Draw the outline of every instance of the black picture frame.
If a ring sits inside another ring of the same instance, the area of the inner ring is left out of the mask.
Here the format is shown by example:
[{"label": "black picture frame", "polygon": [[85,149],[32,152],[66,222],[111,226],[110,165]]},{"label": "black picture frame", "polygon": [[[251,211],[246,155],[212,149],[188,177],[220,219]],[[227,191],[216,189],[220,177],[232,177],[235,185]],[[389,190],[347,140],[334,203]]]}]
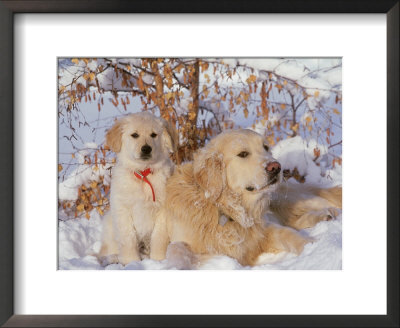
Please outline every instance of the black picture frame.
[{"label": "black picture frame", "polygon": [[[399,11],[399,0],[278,0],[271,1],[251,0],[206,0],[198,1],[170,0],[135,1],[121,0],[40,0],[36,1],[0,0],[0,61],[1,65],[0,84],[0,146],[2,150],[2,159],[0,163],[0,202],[1,206],[0,225],[0,323],[6,327],[119,327],[164,326],[187,327],[207,326],[288,327],[399,327],[399,163]],[[13,242],[13,184],[14,180],[13,145],[14,122],[13,103],[13,18],[15,13],[386,13],[387,19],[387,212],[387,315],[369,315],[365,316],[351,315],[320,315],[282,316],[278,315],[236,316],[202,316],[172,315],[148,316],[134,315],[130,316],[92,315],[14,315]]]}]

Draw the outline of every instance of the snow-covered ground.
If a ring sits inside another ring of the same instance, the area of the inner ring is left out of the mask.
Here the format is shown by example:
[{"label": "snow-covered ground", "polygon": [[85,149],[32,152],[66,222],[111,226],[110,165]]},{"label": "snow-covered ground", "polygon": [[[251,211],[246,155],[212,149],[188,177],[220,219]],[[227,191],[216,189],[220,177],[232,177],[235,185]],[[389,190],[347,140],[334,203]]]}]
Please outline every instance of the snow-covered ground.
[{"label": "snow-covered ground", "polygon": [[[217,256],[202,264],[200,268],[205,270],[216,269],[228,270],[235,269],[256,269],[279,270],[295,269],[306,270],[340,270],[342,266],[342,218],[340,214],[336,219],[331,221],[321,222],[312,228],[302,230],[301,233],[312,238],[314,242],[306,245],[304,251],[298,256],[290,253],[272,254],[263,254],[259,260],[259,265],[252,267],[243,267],[237,261],[226,256]],[[85,218],[68,219],[61,210],[59,214],[59,269],[66,270],[113,270],[176,269],[177,264],[167,260],[157,261],[146,259],[139,262],[133,262],[124,267],[119,264],[113,264],[102,268],[94,254],[100,250],[101,226],[102,218],[96,211],[92,211],[89,221]],[[324,187],[328,187],[341,184],[341,166],[327,170],[325,165],[327,161],[326,149],[312,140],[307,141],[297,137],[279,142],[272,150],[273,155],[281,164],[284,169],[292,169],[296,167],[301,175],[305,176],[307,182]],[[315,147],[319,148],[321,154],[317,161],[313,161],[314,157],[313,151]]]},{"label": "snow-covered ground", "polygon": [[[306,229],[302,231],[305,235],[315,238],[315,242],[307,244],[303,252],[298,256],[290,253],[270,254],[263,254],[259,260],[259,265],[252,267],[243,267],[235,260],[226,256],[217,256],[203,263],[199,269],[209,270],[214,269],[230,270],[235,269],[256,269],[279,270],[295,269],[306,270],[340,270],[342,265],[342,220],[340,215],[336,220],[321,222],[311,229]],[[141,270],[176,269],[176,264],[167,260],[157,261],[146,259],[139,262],[132,262],[126,266],[119,264],[111,264],[104,268],[99,263],[97,259],[93,254],[100,249],[101,223],[101,217],[95,211],[89,221],[84,218],[59,221],[59,269],[64,270]]]}]

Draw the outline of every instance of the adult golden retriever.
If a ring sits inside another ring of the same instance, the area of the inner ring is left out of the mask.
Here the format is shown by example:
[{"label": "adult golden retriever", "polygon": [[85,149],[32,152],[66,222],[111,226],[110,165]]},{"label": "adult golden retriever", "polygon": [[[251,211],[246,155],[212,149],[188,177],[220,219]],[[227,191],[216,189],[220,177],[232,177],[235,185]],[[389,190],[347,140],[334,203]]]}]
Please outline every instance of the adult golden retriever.
[{"label": "adult golden retriever", "polygon": [[[330,220],[336,213],[336,208],[341,207],[341,188],[321,189],[281,183],[281,166],[272,156],[262,136],[250,130],[233,130],[217,136],[195,154],[193,163],[188,163],[176,168],[175,172],[167,181],[165,202],[158,214],[151,241],[151,258],[160,260],[165,258],[168,244],[175,245],[184,245],[192,254],[207,255],[226,255],[236,259],[241,265],[255,265],[259,255],[268,252],[288,251],[298,253],[302,252],[304,245],[310,241],[291,228],[266,222],[265,216],[268,211],[273,211],[283,224],[298,229],[312,226],[322,220]],[[175,248],[177,254],[189,254],[179,248]],[[190,261],[194,258],[189,255]]]},{"label": "adult golden retriever", "polygon": [[154,227],[155,215],[165,198],[165,186],[167,178],[173,173],[174,165],[168,154],[174,151],[176,140],[176,132],[165,120],[146,112],[142,112],[129,115],[115,122],[112,128],[106,133],[106,143],[117,155],[117,162],[112,171],[110,202],[110,210],[103,219],[102,246],[98,256],[104,265],[115,262],[126,264],[132,261],[148,256],[151,233]]}]

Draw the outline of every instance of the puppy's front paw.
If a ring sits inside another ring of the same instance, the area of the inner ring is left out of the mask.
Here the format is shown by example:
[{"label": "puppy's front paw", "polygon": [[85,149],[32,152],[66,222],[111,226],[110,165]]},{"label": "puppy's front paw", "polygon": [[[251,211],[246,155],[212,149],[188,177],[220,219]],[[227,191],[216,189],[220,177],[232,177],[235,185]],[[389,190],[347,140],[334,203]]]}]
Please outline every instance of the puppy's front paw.
[{"label": "puppy's front paw", "polygon": [[123,252],[118,255],[118,262],[121,264],[126,265],[132,262],[133,261],[140,261],[141,259],[138,254],[137,254],[130,252],[129,253]]},{"label": "puppy's front paw", "polygon": [[118,263],[118,256],[117,254],[113,254],[111,255],[103,256],[99,256],[98,259],[101,265],[101,266],[105,267],[111,264],[115,264]]}]

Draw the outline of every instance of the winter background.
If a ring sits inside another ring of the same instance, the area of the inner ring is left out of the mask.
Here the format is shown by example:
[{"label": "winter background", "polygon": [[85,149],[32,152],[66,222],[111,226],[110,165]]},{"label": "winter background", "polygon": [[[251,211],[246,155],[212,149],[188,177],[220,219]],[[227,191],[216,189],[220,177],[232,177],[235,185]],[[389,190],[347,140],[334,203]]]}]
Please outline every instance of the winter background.
[{"label": "winter background", "polygon": [[[126,58],[81,59],[74,58],[60,58],[58,74],[59,105],[58,114],[59,120],[58,189],[58,265],[61,270],[176,269],[177,263],[146,259],[123,266],[117,263],[102,268],[94,254],[100,250],[101,227],[102,217],[109,208],[108,200],[112,169],[116,156],[104,146],[104,136],[116,118],[139,111],[148,110],[173,122],[179,129],[179,155],[175,158],[178,162],[189,160],[194,149],[203,146],[211,138],[226,129],[237,128],[250,128],[265,136],[272,147],[272,152],[287,174],[287,178],[293,183],[309,183],[323,187],[341,185],[342,159],[342,129],[341,114],[342,64],[340,58],[202,59],[195,70],[196,59],[155,60]],[[299,256],[289,253],[261,255],[258,266],[244,268],[235,260],[225,256],[217,256],[202,264],[199,269],[265,269],[340,270],[342,265],[342,218],[340,214],[335,220],[319,223],[314,227],[300,232],[311,237],[316,241],[308,244]]]}]

